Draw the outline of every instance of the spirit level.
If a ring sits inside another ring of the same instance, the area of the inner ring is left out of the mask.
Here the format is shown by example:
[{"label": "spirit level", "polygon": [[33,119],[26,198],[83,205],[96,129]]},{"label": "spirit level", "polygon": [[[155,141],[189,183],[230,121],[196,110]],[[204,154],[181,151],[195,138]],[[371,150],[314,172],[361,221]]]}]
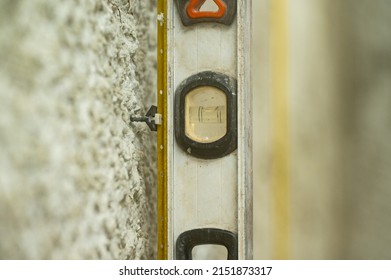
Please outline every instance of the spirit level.
[{"label": "spirit level", "polygon": [[251,75],[250,64],[251,0],[158,0],[158,104],[157,114],[159,121],[157,126],[158,140],[158,259],[185,259],[200,258],[201,254],[210,255],[216,258],[217,247],[205,246],[209,244],[219,245],[226,248],[225,259],[252,259],[252,158]]}]

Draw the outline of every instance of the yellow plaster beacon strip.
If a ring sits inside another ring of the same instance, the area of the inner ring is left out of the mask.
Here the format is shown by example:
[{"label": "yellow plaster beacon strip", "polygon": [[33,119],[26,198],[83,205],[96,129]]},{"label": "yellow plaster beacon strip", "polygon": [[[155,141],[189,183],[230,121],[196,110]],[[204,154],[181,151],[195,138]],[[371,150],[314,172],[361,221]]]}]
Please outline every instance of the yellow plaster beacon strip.
[{"label": "yellow plaster beacon strip", "polygon": [[167,0],[158,0],[158,18],[157,25],[158,35],[157,58],[158,65],[157,86],[158,113],[163,116],[162,125],[158,126],[157,133],[157,143],[158,195],[158,206],[158,241],[157,258],[160,260],[168,259],[167,243],[168,245],[167,227],[168,223],[167,202],[167,125],[167,44]]},{"label": "yellow plaster beacon strip", "polygon": [[272,147],[273,156],[272,171],[272,184],[273,226],[273,259],[289,259],[290,255],[289,216],[289,172],[288,163],[289,157],[288,102],[288,52],[287,9],[287,4],[286,0],[271,0],[271,42],[272,46],[271,50],[272,84]]}]

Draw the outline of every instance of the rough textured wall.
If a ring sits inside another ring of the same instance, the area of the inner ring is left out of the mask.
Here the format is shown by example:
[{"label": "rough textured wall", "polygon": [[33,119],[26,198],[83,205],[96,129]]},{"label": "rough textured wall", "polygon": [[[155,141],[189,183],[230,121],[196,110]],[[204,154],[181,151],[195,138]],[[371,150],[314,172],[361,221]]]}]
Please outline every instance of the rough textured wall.
[{"label": "rough textured wall", "polygon": [[143,124],[129,125],[129,114],[144,114],[147,105],[153,102],[155,87],[155,38],[153,33],[155,28],[155,2],[142,0],[77,0],[57,1],[35,0],[1,0],[0,5],[0,237],[0,258],[31,259],[142,259],[155,257],[155,198],[156,194],[155,169],[155,136]]}]

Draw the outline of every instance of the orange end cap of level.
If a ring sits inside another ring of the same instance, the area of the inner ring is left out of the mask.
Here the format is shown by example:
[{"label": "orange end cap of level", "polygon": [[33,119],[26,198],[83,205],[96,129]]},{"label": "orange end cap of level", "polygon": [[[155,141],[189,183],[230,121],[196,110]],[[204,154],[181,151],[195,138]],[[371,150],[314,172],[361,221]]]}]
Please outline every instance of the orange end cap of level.
[{"label": "orange end cap of level", "polygon": [[210,11],[200,11],[200,9],[205,2],[207,0],[191,0],[187,8],[187,13],[189,17],[193,19],[206,18],[219,18],[223,17],[226,12],[227,8],[226,4],[221,0],[213,0],[216,4],[218,6],[219,10],[214,12]]}]

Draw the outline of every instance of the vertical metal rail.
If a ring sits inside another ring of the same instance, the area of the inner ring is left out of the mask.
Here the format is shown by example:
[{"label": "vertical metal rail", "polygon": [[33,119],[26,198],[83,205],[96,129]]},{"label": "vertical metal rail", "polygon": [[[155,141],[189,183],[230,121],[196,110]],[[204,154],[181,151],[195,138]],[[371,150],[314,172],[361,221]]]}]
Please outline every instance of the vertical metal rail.
[{"label": "vertical metal rail", "polygon": [[243,0],[238,2],[238,31],[237,35],[238,69],[238,93],[242,95],[238,102],[238,173],[238,233],[239,259],[253,259],[253,195],[252,182],[253,178],[252,151],[252,118],[252,72],[251,67],[252,53],[251,49],[252,25],[252,0]]},{"label": "vertical metal rail", "polygon": [[271,0],[271,42],[272,92],[272,150],[273,154],[272,173],[272,200],[274,221],[273,230],[273,258],[278,259],[288,259],[290,254],[289,217],[289,170],[288,166],[289,156],[288,108],[288,42],[287,19],[287,4],[286,0]]}]

